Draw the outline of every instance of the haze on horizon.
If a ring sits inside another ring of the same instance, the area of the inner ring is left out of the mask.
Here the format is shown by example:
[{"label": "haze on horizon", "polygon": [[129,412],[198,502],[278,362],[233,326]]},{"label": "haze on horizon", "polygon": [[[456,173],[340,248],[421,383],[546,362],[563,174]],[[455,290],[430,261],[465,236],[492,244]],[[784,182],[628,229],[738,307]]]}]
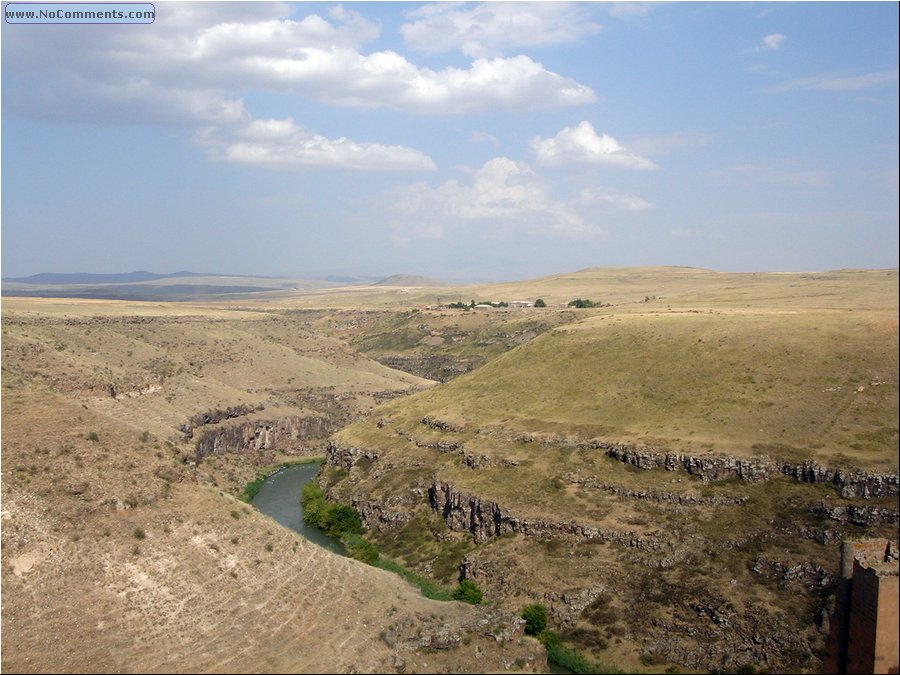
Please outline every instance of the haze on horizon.
[{"label": "haze on horizon", "polygon": [[2,276],[17,277],[46,272],[205,271],[290,277],[424,275],[452,282],[520,279],[596,266],[683,265],[727,271],[810,271],[898,267],[898,5],[894,3],[437,3],[157,3],[153,25],[2,25]]}]

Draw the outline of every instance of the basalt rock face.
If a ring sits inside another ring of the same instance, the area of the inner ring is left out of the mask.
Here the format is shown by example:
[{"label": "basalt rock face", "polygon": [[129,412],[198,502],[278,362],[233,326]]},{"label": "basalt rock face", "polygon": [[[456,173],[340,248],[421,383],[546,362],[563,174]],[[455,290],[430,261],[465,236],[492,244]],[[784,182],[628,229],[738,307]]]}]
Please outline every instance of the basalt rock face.
[{"label": "basalt rock face", "polygon": [[572,483],[604,491],[608,493],[624,497],[637,499],[664,504],[670,504],[684,506],[711,505],[716,506],[735,504],[742,504],[747,501],[747,497],[706,496],[689,494],[679,494],[649,490],[636,490],[623,488],[597,480],[589,476],[580,476],[574,473],[569,473],[562,477]]},{"label": "basalt rock face", "polygon": [[[754,664],[782,673],[816,670],[824,634],[813,618],[834,584],[837,560],[831,553],[848,533],[863,528],[876,533],[899,522],[897,510],[886,499],[866,503],[864,499],[897,493],[896,475],[833,470],[811,463],[790,464],[767,458],[697,457],[630,445],[579,445],[580,452],[597,451],[638,468],[690,473],[707,481],[745,481],[716,488],[673,475],[670,489],[657,473],[645,489],[635,471],[624,486],[603,471],[606,461],[574,463],[570,471],[560,467],[560,496],[579,490],[592,499],[584,511],[532,508],[511,495],[507,504],[476,472],[484,471],[500,481],[509,459],[474,453],[477,443],[455,437],[462,423],[428,416],[419,423],[447,435],[437,441],[430,431],[426,441],[397,432],[392,438],[397,445],[349,447],[331,443],[328,462],[348,473],[334,485],[336,495],[359,510],[368,529],[386,533],[421,516],[423,507],[443,520],[451,531],[444,540],[431,530],[437,541],[459,541],[462,532],[479,545],[467,551],[460,567],[461,578],[473,580],[494,600],[510,609],[531,601],[547,604],[555,627],[589,649],[620,636],[635,645],[643,656],[696,669],[735,671]],[[797,496],[770,506],[763,497],[769,480],[790,493],[785,475],[799,482],[829,485],[828,491],[796,489]],[[612,607],[599,611],[591,608],[607,593],[613,597]],[[818,494],[827,495],[828,504],[805,501]],[[393,478],[397,470],[404,472],[402,481]]]},{"label": "basalt rock face", "polygon": [[415,506],[421,502],[421,497],[410,495],[389,497],[385,502],[355,498],[351,498],[351,504],[358,512],[367,530],[373,530],[383,532],[401,527],[407,523],[412,517]]},{"label": "basalt rock face", "polygon": [[380,457],[378,451],[362,449],[354,447],[346,447],[338,445],[330,440],[326,448],[326,462],[331,465],[344,469],[349,470],[361,460],[366,459],[374,461]]},{"label": "basalt rock face", "polygon": [[451,530],[469,532],[477,542],[481,543],[506,533],[517,533],[528,537],[551,538],[571,537],[612,543],[645,551],[662,551],[668,548],[659,532],[643,535],[635,532],[587,526],[571,522],[559,522],[541,519],[518,518],[496,503],[456,489],[452,484],[435,479],[428,490],[429,502],[433,510],[442,516]]},{"label": "basalt rock face", "polygon": [[819,465],[814,462],[808,461],[800,465],[782,464],[782,472],[804,482],[815,483],[833,483],[840,488],[842,496],[846,498],[859,497],[865,498],[887,496],[897,496],[900,492],[900,477],[896,474],[888,474],[868,473],[861,471],[847,471],[830,469]]},{"label": "basalt rock face", "polygon": [[866,527],[879,523],[896,524],[900,523],[900,511],[884,508],[859,506],[853,505],[828,507],[823,503],[810,508],[810,512],[821,514],[835,521]]},{"label": "basalt rock face", "polygon": [[242,453],[263,450],[276,449],[286,451],[302,451],[309,440],[325,437],[331,430],[329,419],[322,417],[308,417],[288,416],[272,420],[256,420],[230,425],[218,425],[214,428],[206,431],[198,438],[195,447],[196,461],[199,465],[203,458],[211,454],[226,453]]},{"label": "basalt rock face", "polygon": [[455,432],[457,433],[465,431],[465,425],[436,418],[430,416],[422,417],[421,423],[429,428],[440,431],[449,432]]},{"label": "basalt rock face", "polygon": [[675,453],[666,453],[638,449],[633,446],[621,444],[593,444],[589,447],[604,450],[608,456],[633,466],[644,469],[660,468],[669,471],[682,470],[708,481],[735,478],[750,482],[764,481],[781,474],[790,476],[799,481],[810,483],[831,483],[837,486],[844,498],[894,496],[900,494],[900,477],[892,473],[872,473],[831,469],[808,460],[800,464],[781,463],[765,458],[749,460],[730,457],[697,457]]},{"label": "basalt rock face", "polygon": [[520,531],[521,522],[507,513],[496,503],[457,490],[449,483],[444,483],[435,479],[428,491],[429,501],[432,508],[444,518],[451,530],[470,532],[478,543],[505,533]]},{"label": "basalt rock face", "polygon": [[[763,665],[772,672],[796,672],[812,658],[807,635],[798,632],[782,613],[774,613],[759,603],[749,603],[740,614],[730,607],[727,599],[716,593],[710,592],[673,612],[672,619],[657,618],[650,622],[653,636],[644,638],[643,651],[649,655],[657,654],[666,659],[693,669],[723,672],[740,672],[749,665]],[[690,635],[689,641],[684,639],[685,634]]]},{"label": "basalt rock face", "polygon": [[225,420],[233,419],[251,414],[256,409],[247,405],[230,406],[225,409],[218,409],[194,414],[189,418],[188,422],[178,427],[185,439],[191,439],[196,428],[210,424],[217,424]]}]

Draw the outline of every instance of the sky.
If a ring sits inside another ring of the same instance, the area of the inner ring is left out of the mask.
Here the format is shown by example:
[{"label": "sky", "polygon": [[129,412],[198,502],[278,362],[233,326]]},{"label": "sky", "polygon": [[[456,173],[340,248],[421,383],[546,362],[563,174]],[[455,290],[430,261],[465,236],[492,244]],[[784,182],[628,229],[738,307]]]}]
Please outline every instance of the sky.
[{"label": "sky", "polygon": [[521,279],[597,266],[680,265],[727,271],[798,271],[898,267],[898,2],[702,3],[392,3],[156,2],[155,23],[134,25],[2,25],[2,275],[6,278],[44,272],[177,271],[283,276],[420,274],[456,283]]}]

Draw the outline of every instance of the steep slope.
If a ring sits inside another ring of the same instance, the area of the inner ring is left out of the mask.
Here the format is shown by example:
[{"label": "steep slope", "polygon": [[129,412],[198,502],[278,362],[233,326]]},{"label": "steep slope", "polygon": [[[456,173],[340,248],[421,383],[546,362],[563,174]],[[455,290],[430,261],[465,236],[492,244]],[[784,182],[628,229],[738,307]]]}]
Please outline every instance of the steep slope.
[{"label": "steep slope", "polygon": [[[458,569],[484,586],[491,597],[514,611],[535,600],[549,604],[555,625],[580,646],[631,664],[667,661],[694,668],[734,669],[746,666],[812,671],[819,667],[828,601],[837,573],[842,538],[877,535],[897,539],[898,339],[896,275],[845,273],[827,279],[828,309],[798,276],[757,279],[753,302],[744,302],[744,293],[712,285],[703,292],[693,288],[692,308],[653,307],[652,302],[586,311],[582,320],[552,330],[445,385],[390,403],[335,435],[323,481],[334,498],[358,505],[382,547],[445,579]],[[729,308],[729,292],[741,300]]]},{"label": "steep slope", "polygon": [[[301,421],[321,418],[330,426],[355,417],[377,401],[430,383],[356,356],[337,340],[317,335],[310,326],[322,316],[286,320],[284,316],[193,308],[190,314],[170,318],[161,306],[81,303],[52,304],[61,313],[47,313],[5,302],[3,319],[2,606],[2,661],[9,672],[421,672],[541,667],[543,648],[523,638],[516,618],[497,609],[429,601],[396,576],[322,550],[256,512],[233,496],[259,467],[284,452],[314,452],[326,431]],[[249,441],[235,446],[219,443],[211,456],[200,452],[207,433]],[[253,433],[268,415],[274,440]],[[277,434],[292,429],[300,435],[288,443]]]},{"label": "steep slope", "polygon": [[573,321],[576,315],[570,311],[526,311],[513,309],[488,312],[478,312],[454,310],[444,311],[371,312],[368,319],[341,335],[362,353],[388,366],[437,381],[447,381],[481,366],[504,352],[527,342],[553,327]]}]

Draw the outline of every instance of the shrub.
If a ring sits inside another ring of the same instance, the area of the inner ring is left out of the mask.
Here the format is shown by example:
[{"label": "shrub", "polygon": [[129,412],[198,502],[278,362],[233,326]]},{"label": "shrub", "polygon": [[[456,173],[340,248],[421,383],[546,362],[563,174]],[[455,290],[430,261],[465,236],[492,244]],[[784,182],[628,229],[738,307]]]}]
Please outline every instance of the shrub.
[{"label": "shrub", "polygon": [[539,308],[547,307],[545,302],[542,298],[539,298],[535,300],[534,307]]},{"label": "shrub", "polygon": [[588,660],[579,651],[565,647],[559,635],[551,631],[545,630],[538,635],[538,639],[547,651],[547,658],[550,663],[560,667],[566,672],[585,674],[600,673],[610,673],[614,674],[623,673],[623,671],[613,666],[599,662]]},{"label": "shrub", "polygon": [[303,488],[301,496],[301,501],[304,511],[304,520],[306,524],[317,526],[319,521],[319,514],[326,505],[325,497],[323,492],[317,484],[310,482]]},{"label": "shrub", "polygon": [[571,301],[567,304],[568,307],[581,308],[591,308],[603,305],[602,303],[591,301],[593,300],[585,299],[578,298]]},{"label": "shrub", "polygon": [[380,558],[375,565],[379,568],[399,575],[414,585],[418,587],[423,596],[432,600],[447,601],[452,599],[451,594],[431,580],[417,574],[393,561],[384,558]]},{"label": "shrub", "polygon": [[349,533],[344,536],[342,540],[348,551],[353,558],[373,566],[377,564],[379,560],[379,552],[377,546],[362,537],[358,534]]},{"label": "shrub", "polygon": [[541,604],[531,604],[524,608],[521,615],[526,622],[525,629],[526,634],[535,636],[543,632],[546,627],[548,619],[548,612],[547,607]]},{"label": "shrub", "polygon": [[561,645],[548,650],[548,661],[564,669],[565,672],[584,674],[603,674],[608,673],[613,674],[625,672],[613,666],[609,666],[602,663],[590,661],[579,652],[575,650],[561,646]]},{"label": "shrub", "polygon": [[351,506],[327,502],[323,491],[314,483],[308,483],[303,490],[301,499],[304,510],[304,520],[306,524],[316,526],[325,531],[331,536],[337,537],[348,534],[363,534],[361,515]]},{"label": "shrub", "polygon": [[475,605],[481,604],[483,598],[483,594],[479,587],[472,580],[462,580],[457,587],[451,594],[452,599]]},{"label": "shrub", "polygon": [[252,481],[246,484],[244,491],[240,498],[243,501],[247,503],[251,502],[261,489],[266,479],[266,475],[261,475]]},{"label": "shrub", "polygon": [[95,432],[91,431],[93,432],[88,433],[86,437],[87,440],[94,442],[99,442],[99,435]]},{"label": "shrub", "polygon": [[554,648],[561,646],[562,642],[560,636],[555,632],[545,630],[539,633],[537,637],[540,643],[549,651]]},{"label": "shrub", "polygon": [[327,531],[330,536],[338,536],[349,533],[358,535],[363,532],[361,517],[359,513],[353,507],[339,504],[328,504],[323,513],[320,514],[320,526]]},{"label": "shrub", "polygon": [[146,535],[144,530],[140,527],[136,527],[133,531],[133,536],[137,539],[141,540],[145,539]]}]

